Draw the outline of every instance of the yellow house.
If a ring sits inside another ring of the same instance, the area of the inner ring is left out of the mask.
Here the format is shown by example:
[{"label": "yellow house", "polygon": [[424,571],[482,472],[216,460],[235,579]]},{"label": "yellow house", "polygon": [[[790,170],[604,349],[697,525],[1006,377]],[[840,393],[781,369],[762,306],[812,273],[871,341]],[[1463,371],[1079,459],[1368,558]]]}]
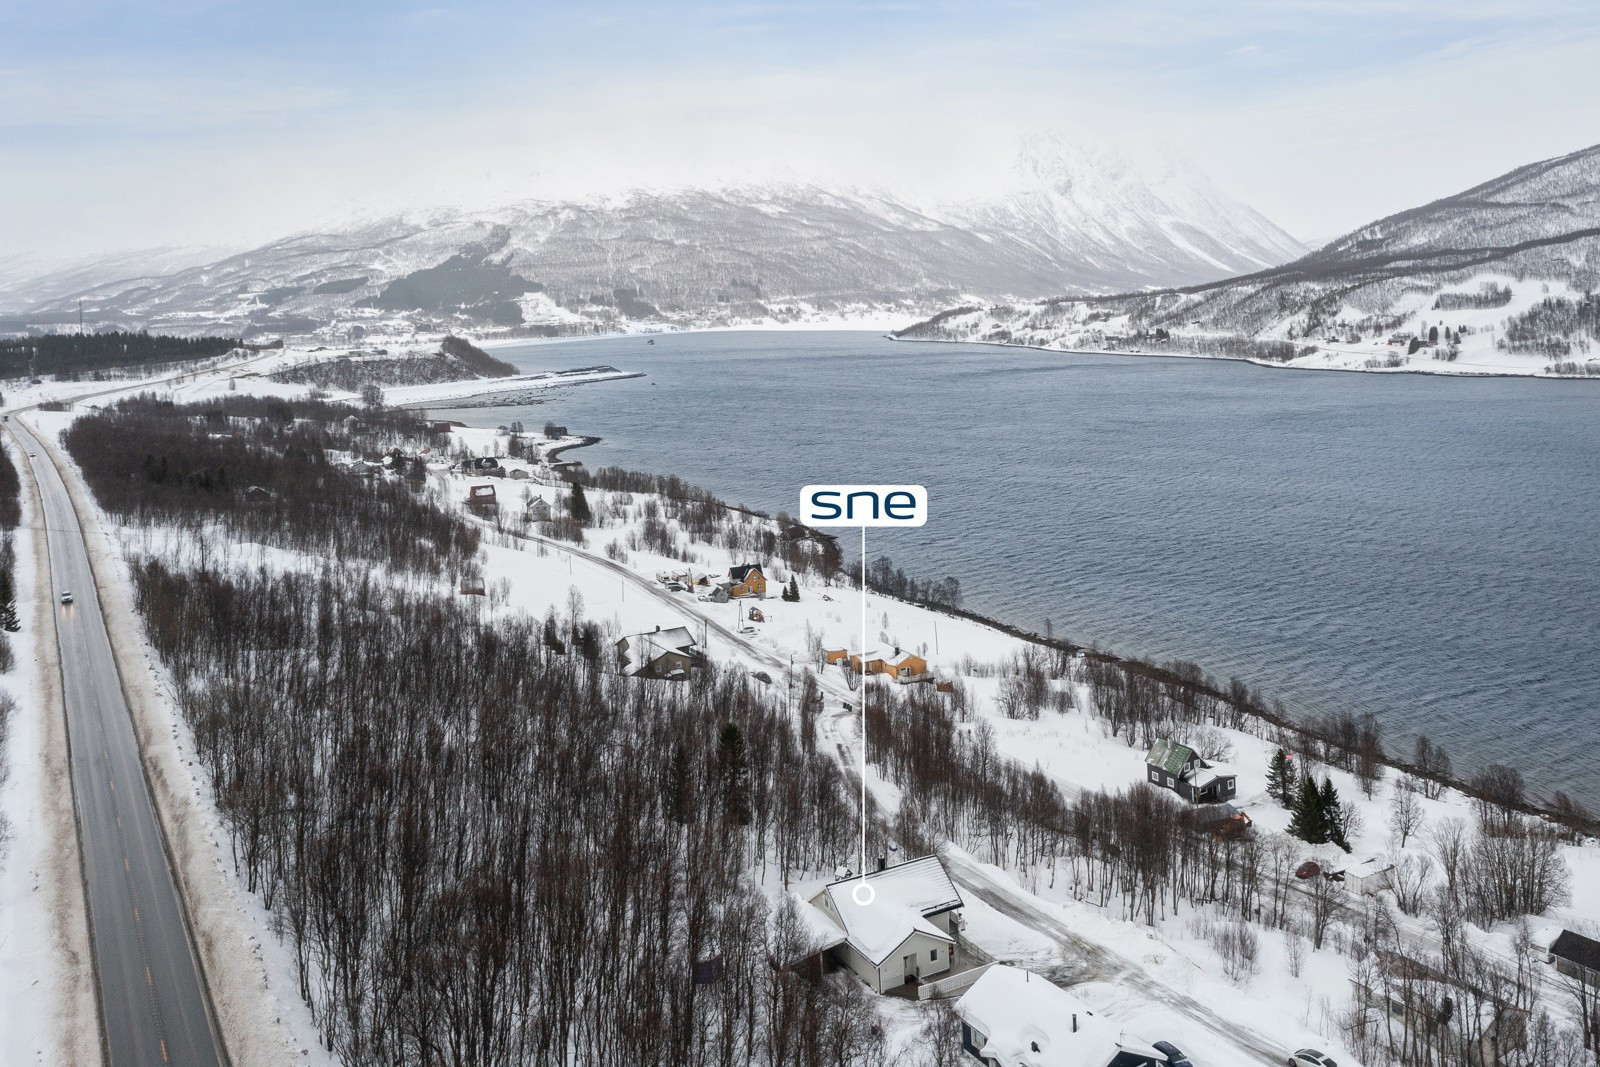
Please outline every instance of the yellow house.
[{"label": "yellow house", "polygon": [[841,647],[836,649],[823,649],[824,660],[826,665],[833,665],[842,663],[849,658],[849,654],[846,648]]},{"label": "yellow house", "polygon": [[729,592],[730,598],[750,597],[765,599],[767,582],[758,565],[737,565],[730,568],[729,576],[732,582]]}]

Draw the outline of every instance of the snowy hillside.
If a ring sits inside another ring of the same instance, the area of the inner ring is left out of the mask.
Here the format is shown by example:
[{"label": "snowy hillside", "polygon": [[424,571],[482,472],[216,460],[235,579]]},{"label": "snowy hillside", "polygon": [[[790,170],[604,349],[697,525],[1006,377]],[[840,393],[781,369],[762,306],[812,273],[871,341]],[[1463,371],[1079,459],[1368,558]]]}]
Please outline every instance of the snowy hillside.
[{"label": "snowy hillside", "polygon": [[986,308],[970,306],[942,314],[902,332],[906,338],[985,341],[1046,347],[1234,357],[1318,369],[1578,375],[1600,375],[1600,364],[1589,357],[1600,323],[1592,293],[1600,279],[1600,145],[1524,167],[1458,194],[1369,224],[1292,263],[1223,282],[1108,298],[1072,298]]},{"label": "snowy hillside", "polygon": [[646,321],[686,325],[793,320],[868,308],[920,312],[969,297],[993,300],[1192,284],[1281,263],[1304,250],[1285,233],[1176,163],[1144,168],[1111,149],[1085,150],[1057,137],[1039,137],[1024,146],[1009,187],[980,200],[926,204],[888,192],[791,184],[643,192],[584,202],[523,202],[485,211],[440,210],[365,220],[322,232],[301,234],[188,269],[111,281],[88,269],[66,274],[53,286],[14,284],[13,291],[30,297],[29,315],[75,313],[79,298],[97,323],[305,334],[334,322],[397,322],[435,327],[467,323],[562,335]]}]

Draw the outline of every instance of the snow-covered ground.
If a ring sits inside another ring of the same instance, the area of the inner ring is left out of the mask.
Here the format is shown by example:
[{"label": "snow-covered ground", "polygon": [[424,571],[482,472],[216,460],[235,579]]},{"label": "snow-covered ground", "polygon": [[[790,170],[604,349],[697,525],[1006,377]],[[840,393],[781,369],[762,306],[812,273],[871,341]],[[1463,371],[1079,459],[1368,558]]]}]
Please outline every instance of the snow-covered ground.
[{"label": "snow-covered ground", "polygon": [[[1305,333],[1297,319],[1286,319],[1259,340],[1292,342],[1317,351],[1283,362],[1226,353],[1233,335],[1196,326],[1172,326],[1173,345],[1139,341],[1129,313],[1112,315],[1093,304],[1070,304],[1048,309],[1026,305],[968,312],[945,321],[941,336],[906,339],[996,344],[1071,353],[1107,353],[1236,360],[1276,369],[1411,373],[1470,376],[1593,377],[1553,373],[1550,356],[1507,352],[1496,347],[1508,318],[1524,313],[1545,298],[1581,299],[1583,295],[1564,283],[1521,279],[1497,273],[1484,273],[1436,292],[1420,289],[1383,313],[1402,321],[1379,337],[1347,342],[1348,329],[1371,314],[1347,305],[1329,319],[1344,326]],[[1501,307],[1434,310],[1434,301],[1444,294],[1478,295],[1487,284],[1511,289],[1511,300]],[[1442,332],[1447,326],[1453,334],[1465,326],[1454,359],[1441,358],[1449,346],[1441,343],[1408,355],[1408,345],[1388,345],[1392,333],[1427,338],[1432,327]],[[1183,340],[1217,343],[1220,352],[1181,351]],[[1600,364],[1600,353],[1578,352],[1559,360]]]}]

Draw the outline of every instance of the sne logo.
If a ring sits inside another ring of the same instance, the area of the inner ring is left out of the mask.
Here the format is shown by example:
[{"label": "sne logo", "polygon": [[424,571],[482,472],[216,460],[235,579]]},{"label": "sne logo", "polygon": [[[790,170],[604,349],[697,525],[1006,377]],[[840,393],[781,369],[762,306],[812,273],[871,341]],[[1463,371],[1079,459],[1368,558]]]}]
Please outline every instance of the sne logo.
[{"label": "sne logo", "polygon": [[800,521],[806,525],[816,527],[856,526],[891,527],[912,527],[925,525],[927,518],[927,491],[922,485],[807,485],[801,492]]}]

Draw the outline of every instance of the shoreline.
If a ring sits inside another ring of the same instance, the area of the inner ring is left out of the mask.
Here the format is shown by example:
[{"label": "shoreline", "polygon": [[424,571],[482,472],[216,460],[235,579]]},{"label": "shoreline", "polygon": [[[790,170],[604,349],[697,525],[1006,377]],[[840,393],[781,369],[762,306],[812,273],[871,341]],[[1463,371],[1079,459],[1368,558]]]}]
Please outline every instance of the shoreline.
[{"label": "shoreline", "polygon": [[[1154,661],[1063,638],[1049,637],[1034,630],[974,610],[894,597],[924,611],[974,623],[1036,646],[1113,665],[1160,683],[1178,683],[1186,681],[1169,669]],[[1208,671],[1200,681],[1187,680],[1197,692],[1224,705],[1237,708],[1248,722],[1260,728],[1245,730],[1267,740],[1273,730],[1321,740],[1314,722],[1300,722],[1292,715],[1280,715],[1263,706],[1237,704],[1215,682]],[[1426,778],[1472,799],[1482,799],[1484,794],[1467,779],[1470,772],[1453,770],[1447,774],[1423,775],[1411,760],[1387,751],[1378,763],[1392,771],[1418,779]],[[1561,820],[1571,818],[1558,812],[1553,798],[1528,796],[1517,810],[1527,815],[1565,826],[1582,835],[1600,836],[1600,816],[1581,801],[1587,816],[1579,828]],[[551,467],[568,472],[582,461],[557,461],[560,454],[600,443],[604,437],[586,434],[578,441],[555,448],[546,454]],[[728,504],[717,499],[726,509],[769,517],[764,513]],[[816,535],[838,540],[825,531],[814,531]],[[874,595],[891,596],[878,590]],[[1514,766],[1520,773],[1526,770],[1521,766]]]},{"label": "shoreline", "polygon": [[1553,381],[1600,381],[1600,375],[1567,375],[1502,371],[1452,371],[1397,368],[1367,368],[1328,366],[1299,366],[1241,356],[1175,352],[1138,352],[1075,348],[1066,349],[1010,342],[930,337],[901,337],[891,332],[883,335],[886,340],[903,343],[966,344],[1035,351],[1056,355],[1094,355],[1215,361],[1241,363],[1270,370],[1373,375],[1407,375],[1443,379],[1519,379]]}]

